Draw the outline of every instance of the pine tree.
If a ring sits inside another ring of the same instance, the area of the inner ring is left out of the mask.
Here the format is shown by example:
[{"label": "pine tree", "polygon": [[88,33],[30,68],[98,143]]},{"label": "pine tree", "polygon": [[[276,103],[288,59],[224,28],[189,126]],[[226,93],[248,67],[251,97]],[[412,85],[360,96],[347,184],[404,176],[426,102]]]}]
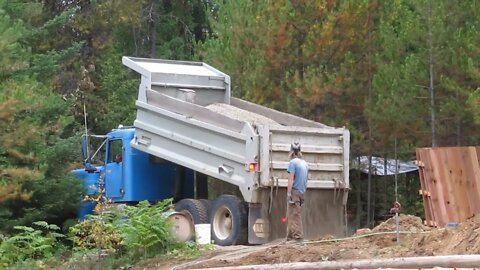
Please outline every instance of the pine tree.
[{"label": "pine tree", "polygon": [[[2,60],[9,64],[1,67],[0,90],[0,122],[3,131],[0,136],[0,230],[9,230],[15,224],[25,225],[22,220],[33,212],[37,211],[36,218],[44,219],[52,217],[44,211],[49,207],[56,209],[51,214],[65,217],[73,214],[80,198],[81,187],[78,181],[66,177],[67,156],[71,154],[71,149],[62,149],[65,142],[61,139],[66,127],[72,123],[72,118],[68,114],[69,104],[53,91],[45,80],[37,80],[35,74],[31,72],[32,60],[36,57],[27,41],[34,31],[39,30],[20,18],[27,17],[24,12],[30,11],[28,3],[2,0],[0,4],[0,40],[8,42],[8,45],[0,45]],[[52,191],[59,192],[49,206],[42,203],[51,198]],[[45,193],[38,193],[43,189]]]}]

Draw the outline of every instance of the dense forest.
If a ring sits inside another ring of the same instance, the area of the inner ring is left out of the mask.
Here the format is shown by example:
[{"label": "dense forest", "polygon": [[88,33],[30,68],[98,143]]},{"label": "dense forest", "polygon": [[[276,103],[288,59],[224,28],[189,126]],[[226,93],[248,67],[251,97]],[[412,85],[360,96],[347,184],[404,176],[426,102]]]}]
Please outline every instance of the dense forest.
[{"label": "dense forest", "polygon": [[[0,230],[8,234],[14,225],[28,225],[36,221],[45,221],[67,227],[72,223],[83,191],[81,185],[67,173],[73,168],[81,166],[79,136],[84,130],[84,109],[87,113],[88,133],[103,133],[121,124],[130,125],[134,118],[138,76],[122,65],[121,56],[203,61],[232,76],[234,96],[334,126],[345,126],[351,131],[351,157],[370,155],[390,158],[415,159],[415,147],[476,145],[480,143],[480,14],[480,1],[422,0],[319,0],[315,1],[299,0],[232,1],[212,0],[99,0],[0,0],[0,125]],[[402,192],[418,192],[406,189]]]}]

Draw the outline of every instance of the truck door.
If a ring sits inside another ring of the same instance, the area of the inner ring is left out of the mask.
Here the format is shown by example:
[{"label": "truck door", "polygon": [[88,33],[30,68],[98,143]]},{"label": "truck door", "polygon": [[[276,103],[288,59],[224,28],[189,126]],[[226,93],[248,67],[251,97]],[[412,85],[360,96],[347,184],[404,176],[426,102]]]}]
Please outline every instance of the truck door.
[{"label": "truck door", "polygon": [[105,190],[107,198],[118,198],[123,196],[123,163],[124,165],[123,159],[124,155],[122,140],[120,139],[117,139],[108,141],[107,150],[107,160],[105,174]]}]

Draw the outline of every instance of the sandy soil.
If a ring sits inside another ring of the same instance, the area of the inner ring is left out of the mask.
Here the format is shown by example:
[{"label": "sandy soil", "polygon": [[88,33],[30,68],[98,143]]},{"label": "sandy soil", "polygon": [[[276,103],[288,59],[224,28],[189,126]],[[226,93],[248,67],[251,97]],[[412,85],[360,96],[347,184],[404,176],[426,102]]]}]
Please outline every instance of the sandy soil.
[{"label": "sandy soil", "polygon": [[332,239],[328,236],[323,239],[302,244],[294,243],[271,243],[261,246],[218,247],[216,250],[208,252],[199,257],[189,261],[172,259],[164,260],[158,258],[138,264],[134,269],[157,269],[161,270],[172,269],[202,268],[256,264],[272,264],[277,263],[300,262],[334,261],[352,259],[385,258],[390,258],[406,256],[425,256],[467,254],[480,254],[480,217],[474,217],[454,228],[432,229],[423,225],[420,218],[408,215],[400,215],[400,242],[397,244],[395,231],[396,223],[394,218],[388,220],[373,229],[365,235],[355,235],[350,238],[340,240]]}]

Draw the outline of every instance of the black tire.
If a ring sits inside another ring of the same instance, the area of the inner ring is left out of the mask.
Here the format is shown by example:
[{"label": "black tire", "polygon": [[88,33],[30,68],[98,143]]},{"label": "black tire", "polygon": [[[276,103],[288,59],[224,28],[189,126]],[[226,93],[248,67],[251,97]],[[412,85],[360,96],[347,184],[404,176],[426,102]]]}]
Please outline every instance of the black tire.
[{"label": "black tire", "polygon": [[246,204],[237,197],[232,195],[222,195],[213,201],[209,209],[211,226],[212,230],[211,235],[213,241],[217,244],[222,246],[226,246],[240,244],[247,244],[248,236],[247,228],[248,224]]},{"label": "black tire", "polygon": [[207,220],[210,221],[210,215],[209,210],[211,205],[211,201],[207,199],[198,199],[198,201],[200,201],[207,210],[207,214],[208,216]]},{"label": "black tire", "polygon": [[207,210],[201,202],[197,200],[191,199],[183,199],[181,200],[175,204],[175,211],[189,214],[194,224],[204,224],[209,222],[207,211]]}]

